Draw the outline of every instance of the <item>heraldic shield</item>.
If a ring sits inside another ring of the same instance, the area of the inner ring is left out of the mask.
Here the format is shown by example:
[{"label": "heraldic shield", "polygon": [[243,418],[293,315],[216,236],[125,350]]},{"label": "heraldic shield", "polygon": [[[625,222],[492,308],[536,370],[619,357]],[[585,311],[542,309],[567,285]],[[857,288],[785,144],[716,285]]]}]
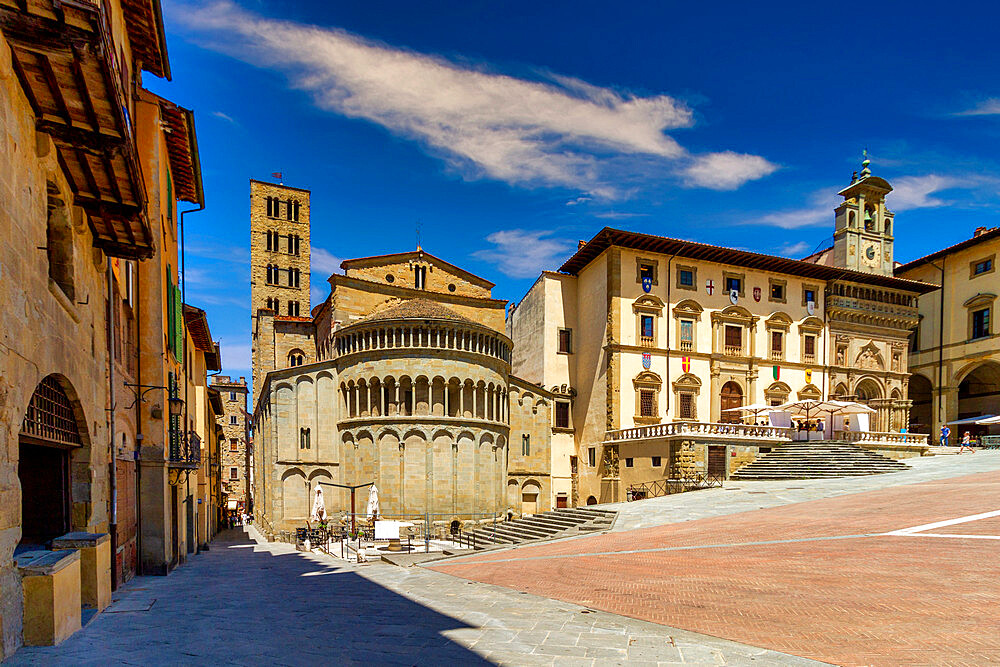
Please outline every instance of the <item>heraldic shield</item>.
[{"label": "heraldic shield", "polygon": [[650,293],[652,286],[652,276],[642,276],[642,288],[645,293]]},{"label": "heraldic shield", "polygon": [[649,370],[651,366],[651,353],[642,353],[642,365],[645,370]]}]

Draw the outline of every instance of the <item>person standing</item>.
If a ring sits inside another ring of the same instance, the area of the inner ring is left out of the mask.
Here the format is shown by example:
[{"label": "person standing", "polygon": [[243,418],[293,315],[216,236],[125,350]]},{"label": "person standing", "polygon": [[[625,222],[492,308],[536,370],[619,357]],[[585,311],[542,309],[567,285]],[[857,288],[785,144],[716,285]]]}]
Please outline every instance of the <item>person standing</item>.
[{"label": "person standing", "polygon": [[960,449],[958,453],[960,454],[967,450],[971,453],[975,453],[975,451],[971,445],[971,439],[970,432],[966,431],[963,435]]},{"label": "person standing", "polygon": [[948,442],[950,437],[950,428],[946,425],[942,425],[940,435],[940,446],[948,446]]}]

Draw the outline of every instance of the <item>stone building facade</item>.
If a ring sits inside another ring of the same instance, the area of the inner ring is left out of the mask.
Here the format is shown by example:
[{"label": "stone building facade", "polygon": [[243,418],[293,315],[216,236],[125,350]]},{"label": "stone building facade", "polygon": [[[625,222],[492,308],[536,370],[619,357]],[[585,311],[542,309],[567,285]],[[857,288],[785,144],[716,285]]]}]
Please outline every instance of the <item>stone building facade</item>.
[{"label": "stone building facade", "polygon": [[[544,272],[508,317],[508,334],[513,342],[512,373],[553,393],[552,491],[583,503],[621,501],[628,486],[684,475],[703,474],[723,478],[755,458],[761,447],[786,436],[784,431],[744,424],[742,415],[727,410],[752,403],[775,405],[798,399],[855,398],[874,406],[873,431],[897,432],[908,423],[906,339],[917,320],[917,298],[937,286],[894,278],[882,260],[891,247],[884,197],[892,188],[868,172],[866,163],[862,176],[853,178],[835,220],[844,227],[834,247],[803,261],[606,228],[585,244],[556,272]],[[836,265],[836,248],[864,248],[880,242],[878,260],[861,271]],[[867,215],[870,220],[862,238],[855,233]]]},{"label": "stone building facade", "polygon": [[[910,425],[912,431],[930,434],[936,442],[943,423],[1000,413],[1000,330],[996,322],[1000,285],[996,265],[1000,247],[1000,229],[979,227],[968,239],[896,268],[896,275],[903,278],[942,285],[941,290],[921,297],[919,301],[919,323],[910,339],[909,398],[913,403]],[[999,434],[998,429],[973,424],[951,425],[951,443],[955,444],[966,430],[976,436]]]},{"label": "stone building facade", "polygon": [[227,511],[250,512],[252,508],[250,469],[249,424],[246,411],[248,388],[245,378],[234,378],[219,375],[213,377],[211,386],[219,392],[223,410],[217,421],[222,431],[220,464],[222,473],[221,481],[223,498],[222,507]]},{"label": "stone building facade", "polygon": [[[163,348],[170,314],[182,307],[170,285],[177,285],[177,201],[203,204],[203,196],[192,113],[142,88],[143,74],[170,78],[159,1],[125,0],[108,3],[6,3],[0,6],[0,152],[0,290],[6,307],[0,310],[0,472],[0,660],[23,644],[26,617],[40,618],[53,609],[25,608],[21,575],[13,555],[50,546],[52,539],[73,530],[107,535],[88,576],[115,586],[141,571],[147,548],[175,544],[194,531],[179,493],[173,514],[166,493],[170,456]],[[174,391],[200,368],[203,382],[205,357],[181,321],[178,335],[190,343],[190,360],[168,359],[180,372]],[[158,463],[163,476],[158,515],[146,506],[158,497],[147,485],[157,477],[147,466]]]}]

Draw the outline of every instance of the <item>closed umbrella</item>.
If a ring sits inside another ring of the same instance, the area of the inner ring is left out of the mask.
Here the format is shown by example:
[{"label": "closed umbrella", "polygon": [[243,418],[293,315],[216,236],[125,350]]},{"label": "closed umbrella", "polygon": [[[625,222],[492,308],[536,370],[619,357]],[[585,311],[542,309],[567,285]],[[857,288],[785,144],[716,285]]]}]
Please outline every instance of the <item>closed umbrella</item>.
[{"label": "closed umbrella", "polygon": [[323,492],[321,486],[317,485],[316,491],[312,508],[311,516],[311,520],[316,521],[321,521],[325,520],[327,516]]},{"label": "closed umbrella", "polygon": [[370,489],[367,507],[367,518],[378,518],[380,514],[379,503],[379,496],[377,487],[373,484]]}]

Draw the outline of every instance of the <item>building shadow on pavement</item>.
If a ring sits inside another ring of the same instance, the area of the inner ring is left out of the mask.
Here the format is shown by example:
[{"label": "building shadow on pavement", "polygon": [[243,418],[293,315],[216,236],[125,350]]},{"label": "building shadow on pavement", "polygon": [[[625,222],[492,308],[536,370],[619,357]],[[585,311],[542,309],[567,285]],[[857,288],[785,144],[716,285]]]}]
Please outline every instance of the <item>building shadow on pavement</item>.
[{"label": "building shadow on pavement", "polygon": [[[270,553],[267,545],[258,545],[239,529],[224,531],[212,542],[211,550],[193,557],[166,577],[137,577],[115,595],[116,601],[83,629],[57,647],[25,647],[13,656],[10,664],[160,664],[169,663],[262,664],[404,664],[451,663],[467,665],[490,665],[483,657],[446,637],[443,633],[472,626],[426,607],[358,575],[353,567],[299,552]],[[116,609],[149,609],[144,611],[116,611]]]}]

